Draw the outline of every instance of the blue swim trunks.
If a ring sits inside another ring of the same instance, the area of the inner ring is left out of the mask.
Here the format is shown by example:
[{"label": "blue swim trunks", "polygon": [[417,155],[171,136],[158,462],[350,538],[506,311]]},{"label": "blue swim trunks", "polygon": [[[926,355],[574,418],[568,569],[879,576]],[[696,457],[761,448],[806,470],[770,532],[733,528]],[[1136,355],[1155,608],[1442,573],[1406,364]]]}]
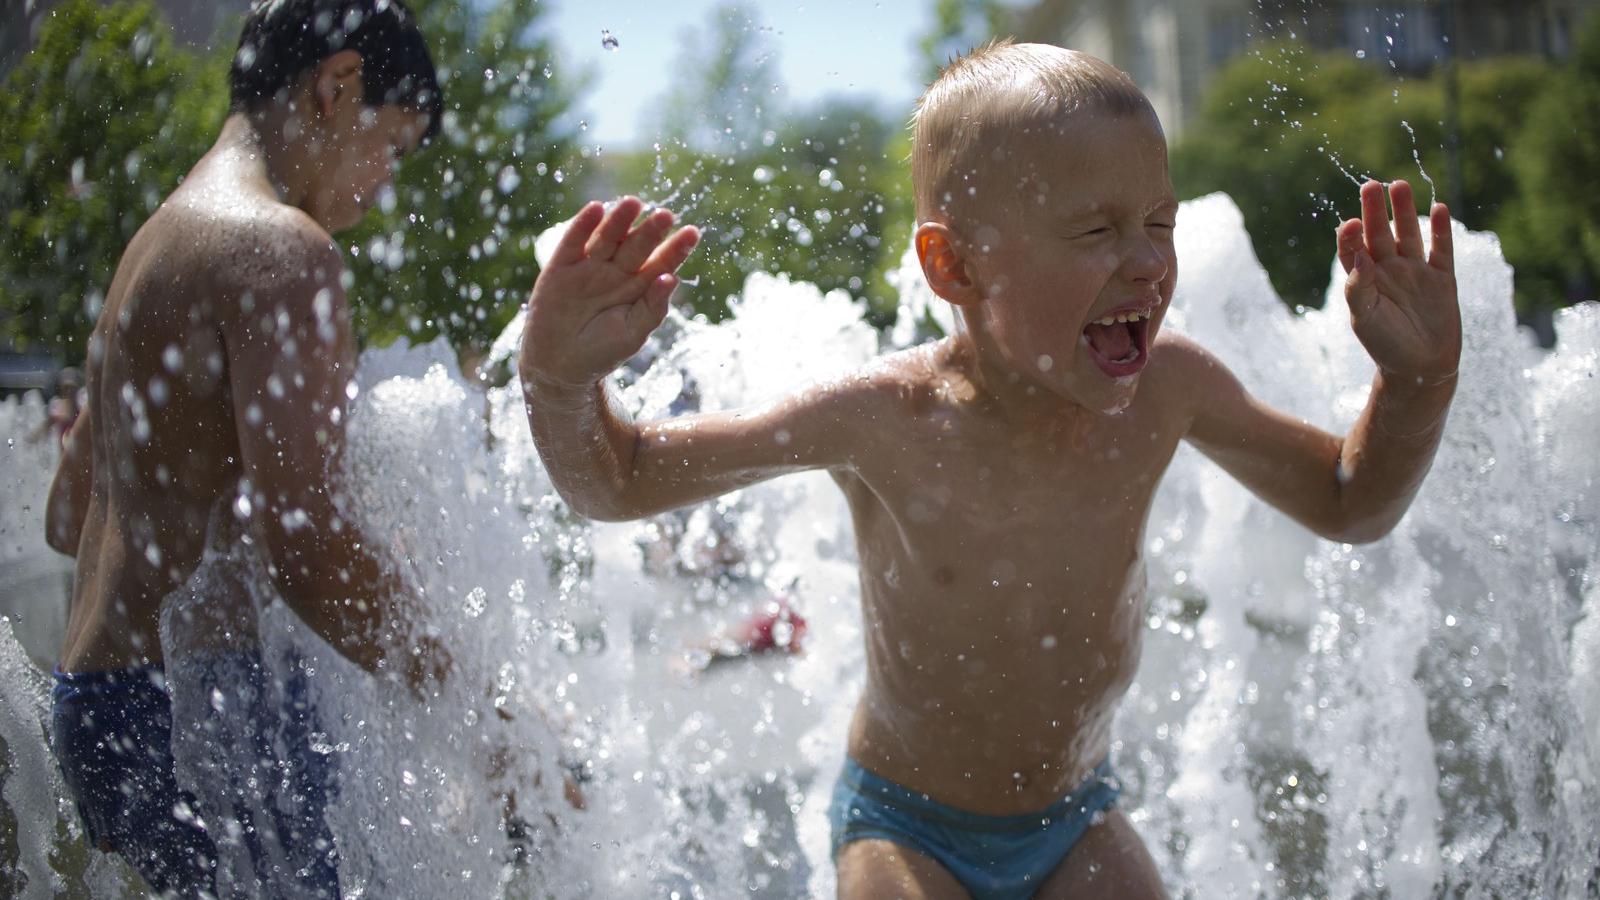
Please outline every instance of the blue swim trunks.
[{"label": "blue swim trunks", "polygon": [[[319,729],[305,696],[305,677],[298,666],[291,666],[281,695],[264,690],[269,674],[257,656],[233,654],[207,661],[203,673],[219,708],[243,710],[250,725],[244,745],[218,745],[218,751],[244,763],[226,767],[239,782],[205,805],[178,785],[175,770],[171,697],[162,668],[147,666],[105,671],[54,673],[52,729],[54,748],[67,787],[74,798],[91,845],[106,846],[121,854],[158,893],[187,897],[231,895],[240,890],[251,895],[338,898],[337,856],[322,812],[335,789],[333,760],[310,750],[310,736]],[[219,877],[219,838],[248,860],[248,874],[235,865]],[[287,697],[284,709],[270,709],[265,697]],[[259,821],[254,811],[272,809],[271,822]],[[192,725],[203,733],[212,723],[201,721]],[[236,883],[253,879],[256,887]]]},{"label": "blue swim trunks", "polygon": [[879,839],[899,844],[933,859],[954,876],[976,900],[1020,900],[1034,894],[1100,814],[1113,806],[1121,788],[1111,771],[1109,759],[1103,761],[1075,791],[1038,813],[1000,817],[975,814],[954,808],[874,774],[847,757],[829,809],[834,857],[852,840]]}]

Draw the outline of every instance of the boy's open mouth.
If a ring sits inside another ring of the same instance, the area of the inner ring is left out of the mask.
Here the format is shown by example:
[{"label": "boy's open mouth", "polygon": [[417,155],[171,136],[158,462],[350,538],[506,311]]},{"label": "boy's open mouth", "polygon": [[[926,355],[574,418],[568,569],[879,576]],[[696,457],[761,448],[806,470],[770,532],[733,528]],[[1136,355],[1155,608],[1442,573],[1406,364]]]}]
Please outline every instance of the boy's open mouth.
[{"label": "boy's open mouth", "polygon": [[1133,312],[1122,312],[1109,315],[1090,324],[1083,330],[1084,342],[1092,359],[1108,375],[1117,378],[1133,375],[1141,371],[1147,359],[1148,347],[1149,317],[1147,313]]}]

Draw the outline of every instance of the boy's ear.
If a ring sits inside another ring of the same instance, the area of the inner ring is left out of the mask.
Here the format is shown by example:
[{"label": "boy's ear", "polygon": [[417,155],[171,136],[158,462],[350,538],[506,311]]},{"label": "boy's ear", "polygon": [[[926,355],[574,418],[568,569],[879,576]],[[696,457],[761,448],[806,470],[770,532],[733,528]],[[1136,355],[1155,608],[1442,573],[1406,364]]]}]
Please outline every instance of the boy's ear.
[{"label": "boy's ear", "polygon": [[925,278],[936,295],[955,305],[969,305],[981,299],[981,292],[971,278],[966,263],[958,247],[956,236],[945,224],[933,222],[923,222],[917,226],[914,236],[914,245]]},{"label": "boy's ear", "polygon": [[351,97],[359,100],[363,93],[361,80],[362,58],[356,50],[346,48],[318,62],[314,70],[313,95],[317,111],[326,117],[332,114],[335,102]]}]

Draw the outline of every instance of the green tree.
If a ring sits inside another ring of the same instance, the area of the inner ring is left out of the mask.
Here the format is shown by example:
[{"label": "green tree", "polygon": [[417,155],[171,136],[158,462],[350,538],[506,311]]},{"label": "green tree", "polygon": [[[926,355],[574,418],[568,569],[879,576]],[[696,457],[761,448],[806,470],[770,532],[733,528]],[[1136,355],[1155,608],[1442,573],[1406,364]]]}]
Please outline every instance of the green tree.
[{"label": "green tree", "polygon": [[1352,142],[1345,137],[1357,128],[1358,98],[1381,96],[1388,101],[1384,74],[1351,59],[1312,56],[1299,47],[1268,47],[1224,67],[1207,93],[1200,116],[1172,152],[1172,175],[1180,197],[1185,199],[1220,190],[1230,195],[1240,207],[1258,255],[1282,297],[1292,305],[1320,306],[1326,285],[1337,213],[1358,190],[1352,181],[1372,170],[1368,139]]},{"label": "green tree", "polygon": [[0,324],[15,346],[78,357],[124,245],[210,143],[226,111],[227,95],[215,89],[224,74],[224,58],[205,59],[173,48],[169,28],[147,0],[105,6],[95,0],[66,0],[47,18],[36,47],[7,75],[0,96]]},{"label": "green tree", "polygon": [[1500,230],[1508,257],[1517,268],[1518,288],[1524,306],[1550,309],[1579,300],[1595,300],[1600,282],[1600,194],[1582,182],[1600,171],[1600,135],[1593,124],[1600,115],[1600,17],[1591,17],[1573,60],[1557,74],[1529,112],[1523,139],[1510,149],[1517,191],[1500,220]]},{"label": "green tree", "polygon": [[625,183],[645,186],[645,196],[665,202],[704,231],[701,245],[683,271],[691,283],[684,290],[693,309],[714,319],[727,314],[727,298],[740,292],[751,271],[783,272],[828,290],[839,288],[867,301],[882,321],[892,317],[893,304],[884,273],[897,259],[907,237],[910,215],[909,176],[902,165],[908,151],[898,129],[867,103],[833,98],[799,111],[789,109],[773,86],[774,60],[751,6],[731,4],[715,10],[711,29],[686,36],[678,70],[690,73],[663,101],[665,146],[627,161],[621,173]]},{"label": "green tree", "polygon": [[681,38],[684,49],[676,68],[682,79],[669,91],[662,105],[660,132],[668,141],[705,153],[748,151],[766,135],[782,103],[781,85],[777,80],[776,51],[763,35],[758,10],[750,3],[729,0],[712,9],[706,32],[688,31]]},{"label": "green tree", "polygon": [[[104,6],[95,0],[68,0],[48,19],[37,47],[9,74],[0,101],[0,205],[6,226],[0,233],[0,325],[17,344],[78,357],[125,243],[213,141],[227,110],[226,73],[233,41],[209,58],[173,46],[169,28],[147,0]],[[457,348],[469,352],[488,343],[513,315],[536,275],[531,239],[565,214],[570,186],[581,161],[574,149],[575,125],[564,116],[572,98],[555,74],[549,42],[541,34],[543,6],[534,0],[505,0],[463,8],[451,0],[415,0],[416,10],[440,71],[447,109],[440,138],[401,168],[393,200],[339,242],[348,249],[358,337],[382,343],[401,335],[424,341],[443,333]]]},{"label": "green tree", "polygon": [[402,336],[419,343],[443,334],[458,350],[470,355],[486,347],[514,315],[538,274],[531,244],[539,232],[570,214],[575,198],[568,198],[582,161],[575,149],[576,124],[567,114],[574,96],[557,75],[552,48],[544,31],[545,6],[537,0],[511,0],[464,6],[454,0],[411,0],[440,73],[446,108],[439,138],[401,166],[392,206],[387,203],[341,243],[349,246],[358,334],[380,345]]},{"label": "green tree", "polygon": [[[1355,181],[1371,177],[1410,179],[1417,188],[1418,208],[1458,193],[1449,181],[1444,151],[1444,87],[1439,77],[1395,81],[1382,70],[1340,54],[1315,54],[1296,44],[1266,45],[1224,67],[1208,90],[1200,115],[1172,151],[1174,183],[1183,199],[1221,190],[1238,203],[1257,253],[1281,296],[1292,306],[1321,306],[1333,253],[1332,227],[1357,211]],[[1534,60],[1512,59],[1464,64],[1460,69],[1461,191],[1465,205],[1451,212],[1470,227],[1507,232],[1522,189],[1512,174],[1512,148],[1548,130],[1535,125],[1528,114],[1551,83],[1550,66]],[[1533,261],[1507,240],[1507,256],[1518,271],[1519,303],[1527,303],[1524,272]]]},{"label": "green tree", "polygon": [[925,80],[931,82],[952,59],[965,54],[995,37],[1006,33],[1016,11],[997,0],[934,0],[931,28],[917,40]]}]

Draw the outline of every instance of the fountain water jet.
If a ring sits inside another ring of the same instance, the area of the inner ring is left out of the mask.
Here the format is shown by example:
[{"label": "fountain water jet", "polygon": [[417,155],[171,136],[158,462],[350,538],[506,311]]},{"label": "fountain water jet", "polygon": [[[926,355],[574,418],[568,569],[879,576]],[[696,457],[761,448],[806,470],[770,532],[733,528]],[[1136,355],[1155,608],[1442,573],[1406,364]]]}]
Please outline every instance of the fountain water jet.
[{"label": "fountain water jet", "polygon": [[[371,537],[392,547],[423,594],[418,614],[456,662],[444,695],[422,706],[329,658],[268,595],[257,604],[269,645],[298,648],[318,661],[309,677],[328,729],[314,738],[342,768],[344,789],[328,813],[348,891],[473,896],[826,896],[833,892],[824,811],[863,666],[849,518],[826,476],[809,474],[751,487],[703,509],[642,523],[596,526],[573,518],[552,491],[530,443],[515,384],[481,393],[460,376],[447,349],[436,345],[366,353],[350,433],[353,516]],[[1600,856],[1600,802],[1593,789],[1600,750],[1596,581],[1600,308],[1590,303],[1561,313],[1557,351],[1536,352],[1512,322],[1510,275],[1493,236],[1457,231],[1458,268],[1467,340],[1457,401],[1434,469],[1406,520],[1383,542],[1358,548],[1320,541],[1268,509],[1188,449],[1174,459],[1149,522],[1150,628],[1142,670],[1124,706],[1114,751],[1128,806],[1177,896],[1581,896]],[[1177,236],[1183,274],[1168,322],[1215,350],[1264,401],[1337,429],[1359,411],[1372,370],[1348,328],[1337,270],[1326,310],[1292,316],[1274,296],[1231,201],[1217,195],[1183,204]],[[652,367],[623,375],[625,402],[640,415],[735,406],[856,365],[876,351],[877,337],[848,298],[758,275],[727,324],[676,323],[651,347]],[[0,797],[17,822],[25,896],[47,896],[65,857],[45,858],[66,815],[37,724],[42,683],[0,628],[0,731],[13,765]],[[684,674],[681,658],[697,638],[777,593],[790,597],[810,622],[806,653]],[[902,323],[888,343],[915,340],[910,321],[944,315],[911,266],[901,273]],[[45,554],[37,514],[9,504],[0,519],[25,556]],[[196,578],[248,574],[248,564],[224,541]],[[556,787],[568,767],[585,777],[586,812],[567,810]],[[45,478],[14,455],[7,490]],[[5,406],[7,436],[25,430],[28,411]],[[96,862],[97,893],[118,891],[106,862]]]}]

